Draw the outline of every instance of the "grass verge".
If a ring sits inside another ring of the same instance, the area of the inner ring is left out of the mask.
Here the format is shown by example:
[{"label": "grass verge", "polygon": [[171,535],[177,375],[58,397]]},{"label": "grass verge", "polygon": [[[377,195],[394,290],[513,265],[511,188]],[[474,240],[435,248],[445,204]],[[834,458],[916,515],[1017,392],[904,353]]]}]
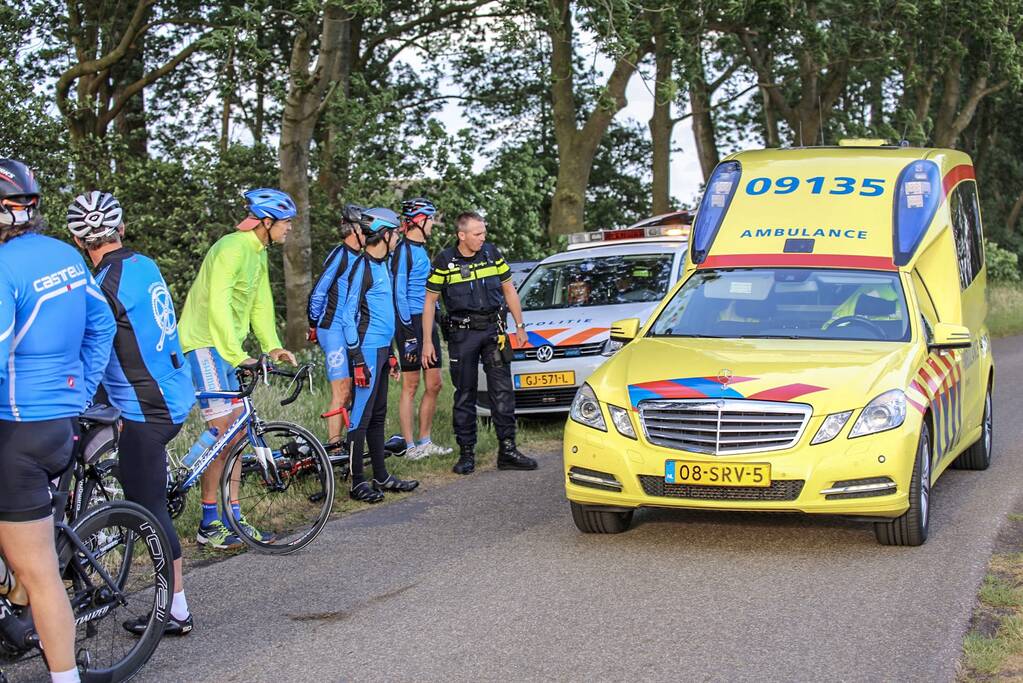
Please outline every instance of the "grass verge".
[{"label": "grass verge", "polygon": [[987,322],[992,336],[1000,337],[1023,333],[1023,285],[1017,284],[1000,284],[990,284],[988,288],[988,311]]},{"label": "grass verge", "polygon": [[[461,478],[450,471],[458,457],[451,419],[453,390],[446,372],[431,433],[433,442],[454,448],[450,455],[411,461],[398,457],[387,458],[387,469],[401,478],[413,478],[421,481],[421,487],[412,496],[425,489],[445,485]],[[259,386],[253,395],[257,413],[265,421],[282,420],[296,423],[310,430],[322,441],[326,441],[325,421],[318,416],[326,409],[329,399],[329,386],[322,372],[314,372],[313,389],[304,391],[296,402],[286,407],[280,407],[279,402],[287,393],[287,387],[279,380],[269,387]],[[175,523],[181,539],[186,567],[200,565],[227,556],[225,552],[207,550],[195,542],[195,534],[201,517],[200,492],[197,484],[188,494],[186,507]],[[523,452],[560,450],[564,421],[564,415],[541,419],[519,419],[517,443]],[[497,439],[489,422],[481,419],[478,423],[477,469],[493,468],[496,460]],[[205,428],[197,411],[193,411],[178,437],[169,445],[169,450],[178,456],[183,455]],[[338,517],[369,506],[348,499],[349,483],[335,476],[335,500],[332,515]],[[388,436],[399,433],[398,406],[401,384],[391,381],[389,385],[388,412],[386,432]],[[388,495],[383,504],[401,499],[395,495]],[[423,392],[421,383],[416,405]]]},{"label": "grass verge", "polygon": [[969,631],[964,639],[963,652],[958,679],[961,683],[986,681],[1023,680],[1023,515],[1014,512],[1000,531],[995,551],[988,565],[988,571],[980,588]]}]

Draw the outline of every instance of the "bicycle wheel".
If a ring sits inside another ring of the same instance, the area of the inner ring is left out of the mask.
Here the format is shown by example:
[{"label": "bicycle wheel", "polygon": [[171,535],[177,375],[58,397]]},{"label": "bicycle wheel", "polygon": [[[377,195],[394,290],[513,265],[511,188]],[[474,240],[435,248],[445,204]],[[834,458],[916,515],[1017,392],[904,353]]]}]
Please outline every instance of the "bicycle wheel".
[{"label": "bicycle wheel", "polygon": [[[159,524],[148,511],[134,503],[123,501],[107,503],[87,511],[71,528],[72,532],[94,556],[98,565],[113,581],[113,587],[76,547],[66,533],[60,533],[58,540],[58,556],[76,622],[76,650],[87,649],[90,664],[82,680],[92,682],[121,681],[133,677],[150,658],[163,635],[170,611],[173,582],[173,571],[167,538]],[[139,619],[147,621],[146,632],[140,637],[132,636],[121,624]]]},{"label": "bicycle wheel", "polygon": [[[237,520],[233,514],[225,514],[232,530],[246,545],[258,551],[271,554],[290,554],[306,546],[319,534],[329,517],[332,508],[335,484],[330,461],[321,443],[307,430],[287,422],[264,423],[254,445],[248,438],[236,445],[226,460],[221,482],[221,501],[237,500],[244,523]],[[238,490],[237,497],[230,493],[232,489]]]}]

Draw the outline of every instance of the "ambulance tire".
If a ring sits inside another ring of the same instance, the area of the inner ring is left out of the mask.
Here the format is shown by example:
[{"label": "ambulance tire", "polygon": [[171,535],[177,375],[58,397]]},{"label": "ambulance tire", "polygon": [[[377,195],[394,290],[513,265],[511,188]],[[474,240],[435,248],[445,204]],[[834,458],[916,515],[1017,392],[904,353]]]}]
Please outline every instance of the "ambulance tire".
[{"label": "ambulance tire", "polygon": [[990,465],[993,440],[993,412],[991,388],[989,384],[985,397],[984,410],[982,421],[982,432],[980,438],[953,461],[952,468],[966,470],[986,470]]},{"label": "ambulance tire", "polygon": [[597,509],[572,502],[570,503],[573,519],[578,529],[584,533],[615,534],[627,531],[631,526],[634,510],[629,510],[620,512]]},{"label": "ambulance tire", "polygon": [[932,456],[929,424],[925,421],[922,426],[909,489],[909,509],[901,516],[892,520],[874,523],[875,539],[883,545],[902,546],[920,546],[927,540],[929,530],[931,461]]}]

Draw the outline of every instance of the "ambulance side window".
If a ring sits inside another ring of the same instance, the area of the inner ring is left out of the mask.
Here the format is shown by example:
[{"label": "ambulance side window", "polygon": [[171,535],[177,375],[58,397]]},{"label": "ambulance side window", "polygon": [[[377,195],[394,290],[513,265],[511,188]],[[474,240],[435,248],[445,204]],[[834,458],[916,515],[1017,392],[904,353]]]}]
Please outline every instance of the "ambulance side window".
[{"label": "ambulance side window", "polygon": [[961,289],[965,290],[974,280],[984,264],[983,241],[980,213],[975,182],[971,180],[960,183],[953,192],[949,201],[953,232],[956,247],[960,278]]}]

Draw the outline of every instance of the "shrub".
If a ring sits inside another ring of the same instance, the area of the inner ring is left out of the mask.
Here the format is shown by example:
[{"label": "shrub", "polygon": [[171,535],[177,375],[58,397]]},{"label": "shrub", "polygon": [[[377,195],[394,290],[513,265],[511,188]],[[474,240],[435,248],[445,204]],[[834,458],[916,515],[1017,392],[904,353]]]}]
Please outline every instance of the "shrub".
[{"label": "shrub", "polygon": [[1001,247],[995,242],[987,241],[985,245],[985,257],[988,276],[992,281],[1009,282],[1019,282],[1021,278],[1017,254],[1005,248]]}]

